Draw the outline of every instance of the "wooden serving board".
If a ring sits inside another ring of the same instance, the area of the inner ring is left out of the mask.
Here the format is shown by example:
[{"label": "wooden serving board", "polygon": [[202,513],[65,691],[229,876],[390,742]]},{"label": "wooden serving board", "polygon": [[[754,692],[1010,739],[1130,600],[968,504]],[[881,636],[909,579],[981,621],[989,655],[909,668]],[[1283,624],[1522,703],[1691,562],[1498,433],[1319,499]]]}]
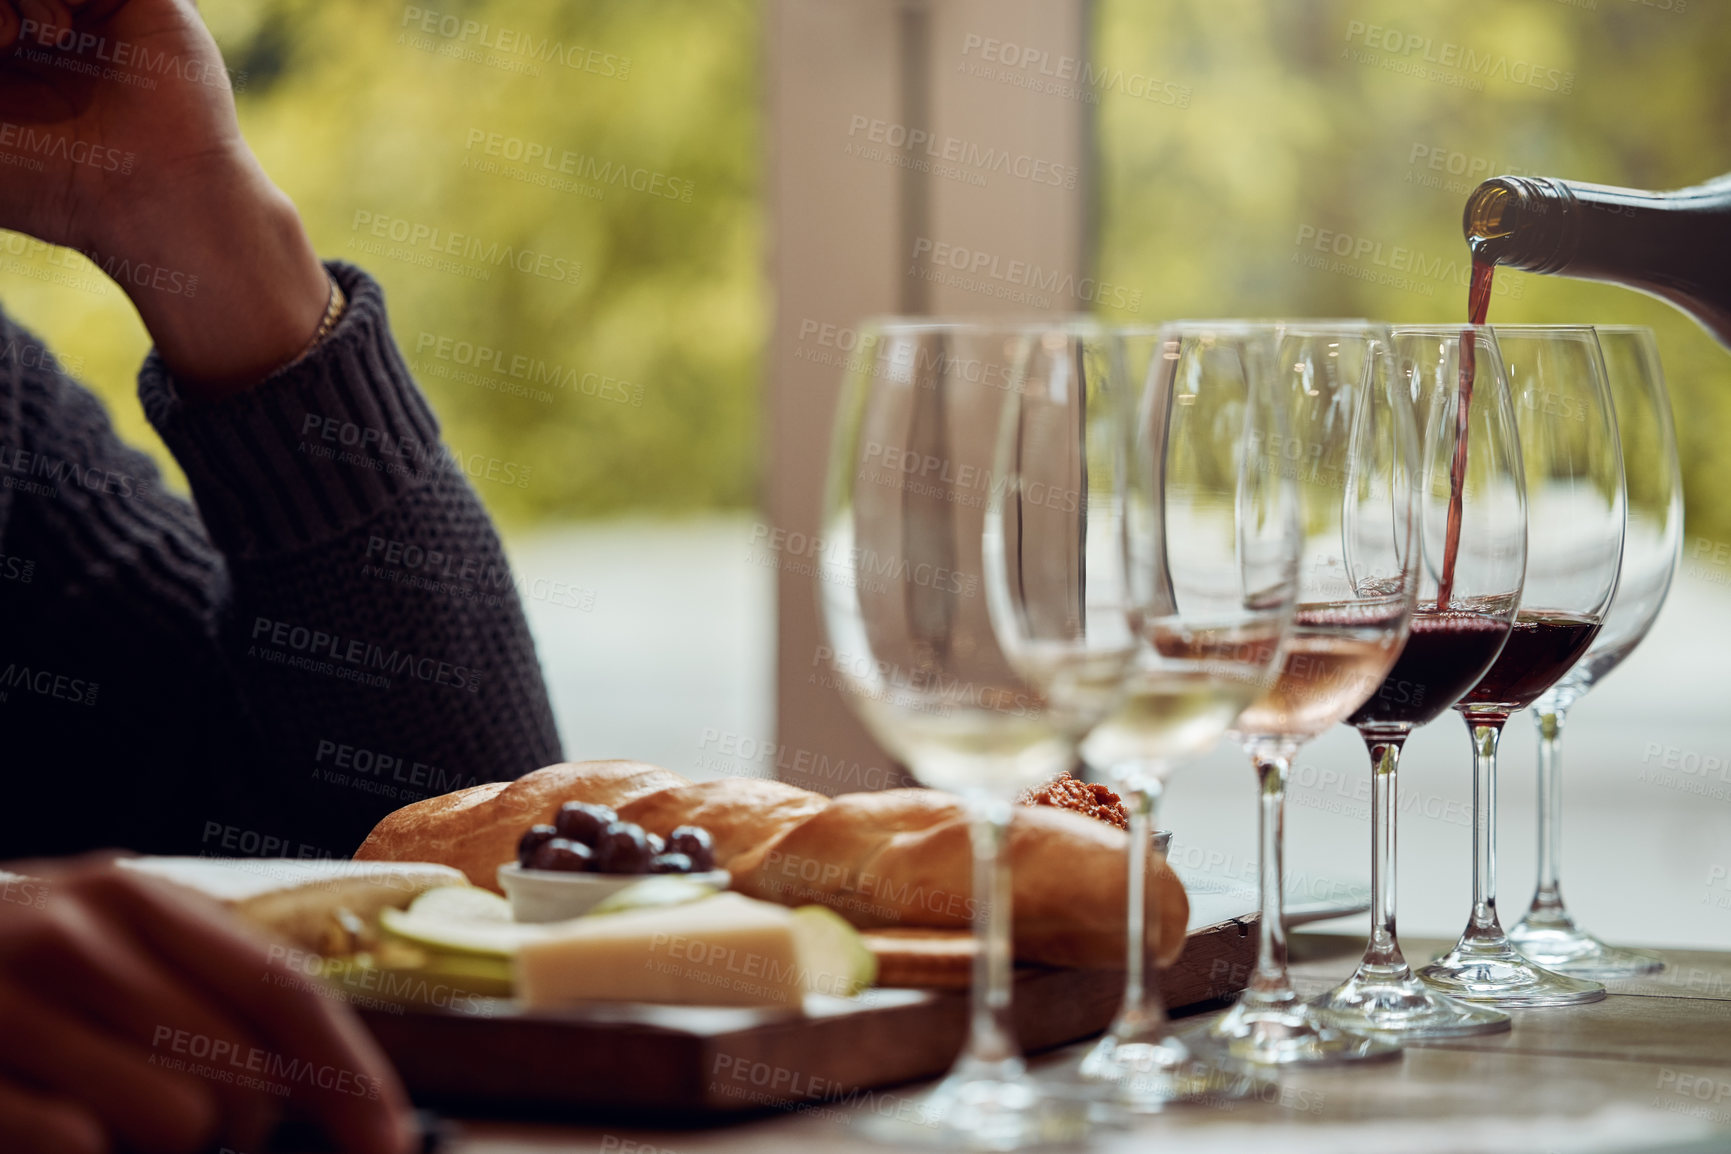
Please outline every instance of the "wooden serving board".
[{"label": "wooden serving board", "polygon": [[[943,1073],[964,1041],[967,1013],[966,991],[878,988],[857,999],[809,997],[805,1011],[626,1005],[561,1012],[526,1012],[507,999],[469,999],[462,1012],[382,1005],[360,1010],[417,1101],[449,1106],[627,1115],[654,1114],[658,1121],[712,1119],[718,1116],[820,1102]],[[1020,968],[1014,1002],[1018,1038],[1029,1052],[1051,1048],[1100,1032],[1115,1012],[1123,979],[1120,971]],[[1256,944],[1256,918],[1252,915],[1192,930],[1179,961],[1160,976],[1168,1006],[1175,1009],[1234,995],[1248,982]]]}]

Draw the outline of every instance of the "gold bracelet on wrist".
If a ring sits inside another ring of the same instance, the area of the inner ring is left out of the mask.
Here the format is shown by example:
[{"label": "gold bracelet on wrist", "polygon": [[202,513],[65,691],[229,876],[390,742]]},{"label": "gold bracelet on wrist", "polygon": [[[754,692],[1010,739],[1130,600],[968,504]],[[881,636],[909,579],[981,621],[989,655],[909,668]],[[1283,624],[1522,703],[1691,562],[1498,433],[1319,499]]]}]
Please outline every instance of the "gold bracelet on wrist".
[{"label": "gold bracelet on wrist", "polygon": [[338,324],[346,308],[346,297],[338,281],[327,273],[330,289],[330,294],[326,310],[314,335],[298,354],[283,366],[284,369],[294,366],[304,360],[325,341]]}]

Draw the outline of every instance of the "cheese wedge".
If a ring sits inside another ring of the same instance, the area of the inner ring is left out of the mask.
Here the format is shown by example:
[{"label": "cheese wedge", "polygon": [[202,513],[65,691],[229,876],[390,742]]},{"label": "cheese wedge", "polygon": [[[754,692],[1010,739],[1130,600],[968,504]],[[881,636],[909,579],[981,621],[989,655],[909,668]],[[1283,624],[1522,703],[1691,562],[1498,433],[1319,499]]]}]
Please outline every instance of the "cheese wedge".
[{"label": "cheese wedge", "polygon": [[741,1006],[800,1006],[807,982],[794,910],[727,892],[705,900],[677,906],[634,910],[568,922],[542,939],[522,942],[517,951],[516,987],[518,995],[529,1008],[555,1008],[586,1001],[620,1001]]}]

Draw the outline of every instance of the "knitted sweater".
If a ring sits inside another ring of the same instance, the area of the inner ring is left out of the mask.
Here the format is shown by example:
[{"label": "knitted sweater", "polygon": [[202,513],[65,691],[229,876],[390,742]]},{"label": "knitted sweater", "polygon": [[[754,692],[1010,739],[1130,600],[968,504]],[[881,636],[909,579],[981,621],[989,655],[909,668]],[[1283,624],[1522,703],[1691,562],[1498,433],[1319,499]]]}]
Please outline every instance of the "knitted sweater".
[{"label": "knitted sweater", "polygon": [[302,857],[348,856],[382,814],[423,797],[519,774],[560,759],[560,747],[533,646],[497,535],[393,343],[380,287],[356,267],[329,264],[351,302],[333,333],[308,358],[241,394],[205,406],[188,403],[154,351],[138,376],[144,411],[187,474],[197,509],[164,491],[149,459],[117,440],[101,402],[67,376],[30,333],[0,317],[0,775],[0,859],[116,845],[149,852]]}]

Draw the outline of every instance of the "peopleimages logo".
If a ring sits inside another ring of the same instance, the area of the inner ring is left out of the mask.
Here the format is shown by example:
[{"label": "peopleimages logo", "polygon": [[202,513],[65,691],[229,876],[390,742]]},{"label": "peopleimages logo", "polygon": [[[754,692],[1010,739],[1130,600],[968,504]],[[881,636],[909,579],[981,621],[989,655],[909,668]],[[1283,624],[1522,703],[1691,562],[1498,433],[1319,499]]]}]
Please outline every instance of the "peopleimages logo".
[{"label": "peopleimages logo", "polygon": [[[689,203],[692,199],[695,186],[693,182],[654,170],[625,164],[540,141],[511,136],[477,127],[468,130],[465,146],[465,153],[480,152],[483,156],[521,164],[532,170],[538,165],[547,174],[572,177],[591,182],[597,186],[620,186],[655,197]],[[486,171],[466,156],[462,167]]]},{"label": "peopleimages logo", "polygon": [[557,63],[566,68],[620,81],[628,79],[631,66],[630,58],[575,44],[567,44],[554,37],[461,17],[454,14],[410,5],[404,7],[401,27],[409,31],[466,46],[471,44],[479,48],[540,63]]},{"label": "peopleimages logo", "polygon": [[1045,702],[1022,690],[945,676],[942,671],[923,668],[909,668],[862,653],[839,652],[828,646],[817,646],[806,682],[831,688],[846,688],[857,695],[877,700],[893,700],[902,708],[924,711],[941,712],[959,708],[978,708],[1017,717],[1033,717]]},{"label": "peopleimages logo", "polygon": [[849,138],[858,138],[863,134],[865,141],[911,152],[920,152],[930,159],[955,163],[989,173],[1014,176],[1035,183],[1070,189],[1076,188],[1079,180],[1079,167],[1036,157],[1026,153],[1014,153],[953,136],[938,136],[926,130],[855,113],[850,119]]},{"label": "peopleimages logo", "polygon": [[440,768],[414,759],[322,738],[316,744],[314,764],[333,766],[346,774],[368,776],[414,786],[430,794],[442,794],[482,784],[478,776]]},{"label": "peopleimages logo", "polygon": [[[354,242],[367,238],[391,242],[403,248],[402,254],[379,248],[373,255],[385,255],[422,264],[433,261],[432,267],[446,267],[438,264],[436,258],[447,257],[475,265],[466,272],[480,273],[483,280],[490,268],[508,267],[520,273],[558,282],[576,283],[581,279],[582,263],[571,259],[453,231],[423,222],[357,209],[351,224],[351,246],[372,253]],[[458,267],[449,271],[466,271]]]},{"label": "peopleimages logo", "polygon": [[414,438],[336,418],[308,412],[303,419],[301,437],[299,451],[315,457],[395,475],[414,475],[427,470],[449,470],[478,480],[483,478],[517,487],[527,487],[533,467],[473,453],[465,455],[442,443],[423,443]]},{"label": "peopleimages logo", "polygon": [[915,563],[894,555],[881,555],[874,550],[851,544],[847,539],[828,539],[759,523],[752,532],[751,547],[764,548],[778,556],[813,559],[826,575],[876,579],[869,587],[882,592],[886,580],[929,588],[965,597],[975,596],[979,583],[977,576],[925,561]]},{"label": "peopleimages logo", "polygon": [[[597,399],[641,408],[643,404],[644,386],[610,376],[549,363],[545,360],[471,341],[441,336],[423,330],[415,341],[416,356],[429,355],[437,360],[474,370],[478,381],[486,381],[487,376],[505,377],[531,385],[545,385]],[[552,394],[526,386],[521,390],[524,395],[551,403]],[[498,387],[488,382],[485,387]]]},{"label": "peopleimages logo", "polygon": [[[1479,81],[1498,80],[1565,95],[1573,94],[1575,72],[1541,66],[1527,61],[1512,60],[1505,54],[1484,53],[1450,41],[1437,42],[1431,37],[1355,20],[1349,22],[1345,38],[1349,46],[1357,42],[1366,48],[1404,58],[1416,56],[1420,62],[1465,74]],[[1342,55],[1352,52],[1349,47]]]},{"label": "peopleimages logo", "polygon": [[[973,289],[995,296],[1042,305],[1050,304],[1050,295],[1131,311],[1139,307],[1143,293],[1106,281],[1043,268],[1039,264],[1019,259],[1005,260],[997,254],[920,236],[916,238],[912,249],[913,273],[920,275],[923,262],[930,267],[932,279],[966,289]],[[960,277],[947,275],[951,269]]]},{"label": "peopleimages logo", "polygon": [[1409,152],[1408,163],[1413,169],[1424,168],[1432,172],[1461,177],[1474,184],[1494,175],[1533,176],[1540,175],[1536,171],[1476,154],[1471,154],[1437,145],[1415,142]]},{"label": "peopleimages logo", "polygon": [[100,171],[130,175],[136,163],[136,153],[95,144],[8,121],[0,121],[0,147],[92,168]]},{"label": "peopleimages logo", "polygon": [[[290,1057],[232,1040],[194,1032],[167,1025],[157,1025],[153,1034],[150,1064],[198,1074],[214,1081],[289,1095],[295,1082],[330,1092],[373,1100],[380,1099],[380,1082],[374,1077],[327,1065],[317,1065],[305,1059]],[[187,1058],[200,1064],[188,1064]]]},{"label": "peopleimages logo", "polygon": [[1132,98],[1180,108],[1188,108],[1192,95],[1191,87],[1120,68],[1102,67],[1080,57],[1062,54],[1054,56],[1051,51],[970,33],[963,40],[961,72],[1022,88],[1095,104],[1104,93],[1118,93]]},{"label": "peopleimages logo", "polygon": [[12,663],[0,670],[0,702],[8,700],[8,691],[21,691],[74,704],[93,706],[97,703],[99,683],[48,670]]},{"label": "peopleimages logo", "polygon": [[246,72],[226,70],[219,61],[213,63],[171,51],[155,52],[141,43],[113,41],[93,33],[26,17],[20,21],[16,51],[19,57],[36,64],[44,64],[95,79],[110,80],[147,90],[156,90],[158,78],[167,77],[215,88],[231,87],[238,92],[246,85]]},{"label": "peopleimages logo", "polygon": [[0,474],[15,474],[41,478],[55,486],[68,483],[93,494],[104,494],[131,499],[138,491],[133,478],[126,474],[93,467],[70,460],[0,445]]},{"label": "peopleimages logo", "polygon": [[361,669],[376,669],[393,675],[406,674],[416,679],[479,693],[481,674],[469,667],[396,649],[388,649],[360,638],[344,638],[338,634],[260,616],[256,617],[250,634],[256,650],[261,644],[283,651],[340,662]]},{"label": "peopleimages logo", "polygon": [[[1464,289],[1470,285],[1471,263],[1469,259],[1437,256],[1400,245],[1388,245],[1374,238],[1303,224],[1297,229],[1292,263],[1419,292],[1428,296],[1434,294],[1434,282],[1453,283]],[[1493,294],[1519,300],[1525,290],[1523,281],[1502,276],[1493,282]],[[1305,249],[1321,255],[1310,255]]]}]

